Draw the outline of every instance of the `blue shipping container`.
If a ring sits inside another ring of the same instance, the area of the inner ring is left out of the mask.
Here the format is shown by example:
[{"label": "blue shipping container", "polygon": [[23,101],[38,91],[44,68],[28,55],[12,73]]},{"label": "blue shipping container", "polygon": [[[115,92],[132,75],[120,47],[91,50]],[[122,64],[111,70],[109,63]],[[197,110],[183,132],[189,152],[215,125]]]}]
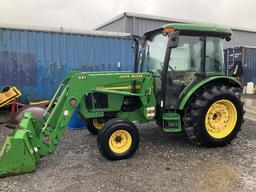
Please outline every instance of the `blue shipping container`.
[{"label": "blue shipping container", "polygon": [[236,63],[241,64],[244,70],[244,79],[245,83],[249,82],[253,82],[256,83],[256,47],[247,47],[243,46],[245,47],[241,47],[229,48],[224,50],[224,55],[225,63],[226,63],[228,67],[226,68],[231,69],[234,65]]},{"label": "blue shipping container", "polygon": [[22,101],[33,101],[45,99],[50,99],[65,76],[70,70],[85,71],[129,71],[133,69],[134,54],[132,48],[133,41],[129,36],[129,34],[121,33],[101,32],[67,31],[51,29],[20,28],[7,26],[0,26],[0,87],[9,85],[16,86],[23,92]]}]

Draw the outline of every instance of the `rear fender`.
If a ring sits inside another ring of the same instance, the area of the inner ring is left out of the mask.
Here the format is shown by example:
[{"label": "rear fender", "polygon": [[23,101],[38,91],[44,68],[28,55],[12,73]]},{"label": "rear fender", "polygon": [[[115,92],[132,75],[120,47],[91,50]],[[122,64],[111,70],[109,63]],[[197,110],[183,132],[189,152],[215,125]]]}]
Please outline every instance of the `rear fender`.
[{"label": "rear fender", "polygon": [[197,83],[192,85],[186,92],[181,95],[179,101],[178,106],[179,110],[183,110],[187,103],[190,97],[198,90],[204,86],[210,83],[217,83],[221,85],[230,85],[234,87],[238,87],[241,88],[241,85],[239,81],[232,77],[218,76],[214,76],[212,77],[208,77]]}]

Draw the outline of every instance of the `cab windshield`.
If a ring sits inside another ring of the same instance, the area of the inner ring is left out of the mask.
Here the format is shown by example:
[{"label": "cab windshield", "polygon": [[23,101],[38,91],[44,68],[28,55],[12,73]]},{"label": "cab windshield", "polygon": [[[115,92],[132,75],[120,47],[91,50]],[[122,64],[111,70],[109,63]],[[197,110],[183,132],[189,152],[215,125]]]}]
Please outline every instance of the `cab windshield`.
[{"label": "cab windshield", "polygon": [[[221,38],[215,37],[206,37],[206,44],[202,39],[201,41],[202,37],[198,36],[184,36],[180,35],[179,40],[178,47],[172,49],[169,62],[169,70],[176,72],[188,71],[201,72],[201,63],[205,61],[205,73],[224,73],[224,68],[223,51],[222,42]],[[165,36],[161,33],[154,35],[150,40],[145,41],[142,49],[140,53],[140,71],[156,71],[161,72],[163,68],[163,64],[168,41],[168,36]],[[206,49],[204,49],[204,45],[206,45]]]}]

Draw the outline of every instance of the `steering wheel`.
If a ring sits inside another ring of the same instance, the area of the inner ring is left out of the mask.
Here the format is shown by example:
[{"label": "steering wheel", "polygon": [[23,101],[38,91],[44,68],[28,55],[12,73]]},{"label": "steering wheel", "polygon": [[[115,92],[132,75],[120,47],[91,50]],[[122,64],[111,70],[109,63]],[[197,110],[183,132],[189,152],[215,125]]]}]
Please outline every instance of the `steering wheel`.
[{"label": "steering wheel", "polygon": [[168,66],[168,67],[175,75],[176,71],[169,65]]},{"label": "steering wheel", "polygon": [[[168,64],[168,69],[170,69],[170,71],[171,71],[175,74],[176,73],[174,69],[169,65]],[[160,66],[161,64],[161,68],[163,68],[163,63],[161,61]]]}]

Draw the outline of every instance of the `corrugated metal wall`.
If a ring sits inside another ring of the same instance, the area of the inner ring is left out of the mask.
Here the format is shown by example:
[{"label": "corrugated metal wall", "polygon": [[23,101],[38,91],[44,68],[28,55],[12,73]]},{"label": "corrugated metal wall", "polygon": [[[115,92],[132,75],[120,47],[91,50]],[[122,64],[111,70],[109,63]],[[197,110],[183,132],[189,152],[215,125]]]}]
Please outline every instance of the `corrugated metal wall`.
[{"label": "corrugated metal wall", "polygon": [[229,48],[243,46],[256,46],[256,32],[252,32],[246,31],[234,30],[233,28],[233,34],[232,39],[231,41],[224,44],[225,49],[226,48]]},{"label": "corrugated metal wall", "polygon": [[98,28],[95,30],[118,32],[123,32],[130,33],[136,35],[142,36],[146,31],[149,31],[157,28],[162,26],[163,25],[170,23],[165,21],[155,20],[143,18],[127,16],[126,13],[124,17],[118,18],[118,19]]},{"label": "corrugated metal wall", "polygon": [[[85,71],[104,71],[127,70],[131,70],[133,65],[133,52],[131,48],[133,41],[127,37],[94,36],[83,34],[75,34],[40,31],[35,31],[8,29],[0,29],[0,86],[14,85],[21,89],[24,100],[32,100],[49,99],[52,97],[58,86],[68,72],[72,70]],[[120,62],[120,68],[118,68],[119,64]]]},{"label": "corrugated metal wall", "polygon": [[256,48],[248,47],[237,47],[233,48],[229,48],[224,50],[225,55],[225,62],[230,70],[235,64],[235,63],[240,64],[241,64],[244,70],[244,79],[245,83],[249,82],[253,82],[256,83]]},{"label": "corrugated metal wall", "polygon": [[245,78],[246,82],[252,82],[256,83],[256,48],[245,48],[245,47],[241,49],[243,49],[244,61],[245,74]]},{"label": "corrugated metal wall", "polygon": [[153,20],[140,18],[132,17],[127,17],[127,21],[129,21],[132,25],[132,27],[129,26],[127,31],[129,34],[128,30],[132,29],[131,32],[131,33],[142,36],[145,32],[158,28],[166,24],[171,23],[169,22],[161,21],[157,20]]},{"label": "corrugated metal wall", "polygon": [[108,31],[121,32],[125,32],[126,30],[125,25],[126,27],[126,17],[121,17],[123,18],[120,18],[116,20],[113,22],[108,23],[108,24],[100,29],[102,31]]},{"label": "corrugated metal wall", "polygon": [[[165,21],[146,18],[142,18],[134,16],[125,15],[123,18],[119,18],[117,22],[111,22],[111,24],[107,24],[104,26],[97,29],[97,30],[108,31],[113,31],[124,32],[142,36],[145,32],[158,28],[166,24],[173,22],[178,22],[176,21]],[[228,42],[224,41],[224,48],[228,48],[242,46],[256,46],[256,32],[243,31],[241,30],[233,29],[233,35],[232,40]],[[123,22],[120,24],[119,20]],[[125,24],[122,23],[125,22]]]}]

